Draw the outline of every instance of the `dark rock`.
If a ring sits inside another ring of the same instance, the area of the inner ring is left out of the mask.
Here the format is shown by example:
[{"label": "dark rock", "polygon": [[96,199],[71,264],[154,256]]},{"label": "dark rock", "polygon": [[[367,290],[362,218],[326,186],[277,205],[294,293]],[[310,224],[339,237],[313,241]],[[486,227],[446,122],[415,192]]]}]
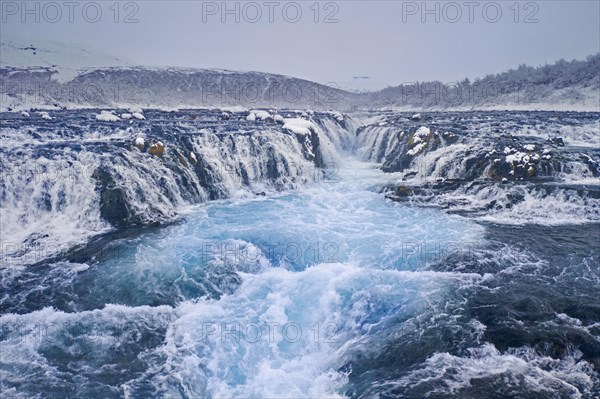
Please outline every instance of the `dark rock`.
[{"label": "dark rock", "polygon": [[126,227],[131,217],[125,195],[122,189],[117,187],[111,173],[104,167],[98,167],[91,176],[97,180],[100,193],[100,212],[102,217],[112,225],[116,227]]},{"label": "dark rock", "polygon": [[413,195],[413,190],[406,186],[402,185],[400,186],[399,186],[395,189],[394,194],[398,197],[408,197]]}]

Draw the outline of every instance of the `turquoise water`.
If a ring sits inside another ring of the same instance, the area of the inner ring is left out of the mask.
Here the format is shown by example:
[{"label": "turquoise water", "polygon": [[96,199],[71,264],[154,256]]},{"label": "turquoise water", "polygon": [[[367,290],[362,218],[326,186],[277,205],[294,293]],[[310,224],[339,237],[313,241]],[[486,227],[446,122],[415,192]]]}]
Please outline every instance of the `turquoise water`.
[{"label": "turquoise water", "polygon": [[[479,245],[483,228],[457,216],[448,216],[437,210],[417,208],[387,200],[375,190],[389,178],[373,165],[349,160],[336,175],[302,190],[271,197],[257,197],[215,202],[189,209],[181,223],[132,238],[117,240],[96,264],[84,265],[65,262],[55,264],[47,285],[56,284],[54,294],[48,294],[46,308],[20,316],[3,316],[4,322],[31,325],[52,319],[57,327],[25,352],[8,345],[7,362],[45,354],[45,360],[35,366],[45,374],[89,371],[85,384],[62,387],[63,392],[93,392],[109,396],[123,392],[134,397],[157,394],[175,397],[334,397],[342,394],[349,370],[343,368],[357,350],[376,349],[394,335],[417,329],[419,318],[448,318],[448,309],[458,307],[462,298],[455,292],[482,279],[478,274],[435,272],[427,268],[451,253],[463,253]],[[97,357],[71,356],[89,346],[104,354],[99,365]],[[8,379],[21,378],[9,373]],[[123,360],[137,358],[137,363]]]}]

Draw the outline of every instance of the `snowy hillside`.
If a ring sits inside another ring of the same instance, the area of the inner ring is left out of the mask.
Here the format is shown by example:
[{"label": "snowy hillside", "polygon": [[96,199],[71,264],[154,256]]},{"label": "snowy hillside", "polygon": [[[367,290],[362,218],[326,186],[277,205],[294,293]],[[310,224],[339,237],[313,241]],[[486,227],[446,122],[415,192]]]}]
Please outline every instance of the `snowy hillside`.
[{"label": "snowy hillside", "polygon": [[87,68],[132,65],[130,61],[118,58],[98,51],[52,41],[33,39],[29,40],[3,37],[0,43],[1,49],[0,68],[46,68],[54,73],[52,78],[63,83],[72,79]]},{"label": "snowy hillside", "polygon": [[53,42],[2,39],[0,81],[2,100],[0,110],[25,110],[31,108],[125,107],[139,105],[149,108],[195,108],[240,107],[249,109],[254,107],[285,108],[336,109],[350,111],[364,109],[419,110],[563,110],[600,111],[600,54],[589,56],[586,60],[569,62],[562,60],[555,64],[538,67],[521,66],[517,69],[471,81],[467,79],[449,84],[441,82],[423,82],[387,88],[376,92],[357,93],[301,79],[269,73],[230,71],[216,69],[143,67],[102,53]]}]

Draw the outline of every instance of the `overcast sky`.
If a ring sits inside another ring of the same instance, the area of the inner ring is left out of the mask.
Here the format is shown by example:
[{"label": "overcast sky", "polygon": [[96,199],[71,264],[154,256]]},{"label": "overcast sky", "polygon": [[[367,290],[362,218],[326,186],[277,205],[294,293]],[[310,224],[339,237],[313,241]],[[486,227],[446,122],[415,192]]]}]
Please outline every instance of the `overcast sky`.
[{"label": "overcast sky", "polygon": [[284,1],[227,3],[228,15],[221,2],[179,1],[150,1],[120,2],[118,15],[113,1],[79,2],[67,7],[61,0],[52,4],[30,1],[25,12],[22,2],[2,2],[2,21],[0,34],[41,38],[78,44],[129,59],[139,64],[159,66],[177,66],[261,71],[285,74],[325,83],[333,82],[343,87],[360,88],[377,88],[408,82],[438,79],[447,82],[502,71],[520,64],[539,65],[559,59],[581,59],[600,50],[600,1],[557,1],[519,2],[517,8],[514,1],[429,2],[425,5],[432,13],[426,14],[421,2],[383,1],[350,1],[320,2],[316,8],[313,1],[288,2]]}]

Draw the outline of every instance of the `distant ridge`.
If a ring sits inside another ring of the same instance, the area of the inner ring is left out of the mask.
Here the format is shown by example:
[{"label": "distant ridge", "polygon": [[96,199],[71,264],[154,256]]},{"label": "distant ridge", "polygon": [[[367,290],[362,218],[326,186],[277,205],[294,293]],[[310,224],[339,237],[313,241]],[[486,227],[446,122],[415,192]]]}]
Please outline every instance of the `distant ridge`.
[{"label": "distant ridge", "polygon": [[517,68],[471,81],[467,79],[459,82],[416,82],[375,91],[351,92],[337,87],[277,74],[213,69],[135,66],[132,62],[101,53],[54,42],[2,39],[1,45],[0,80],[1,110],[56,107],[115,107],[139,104],[148,107],[196,108],[241,107],[338,109],[347,111],[369,109],[419,110],[521,109],[582,110],[600,112],[600,53],[583,60],[566,61],[560,60],[553,64],[536,67],[521,65]]}]

